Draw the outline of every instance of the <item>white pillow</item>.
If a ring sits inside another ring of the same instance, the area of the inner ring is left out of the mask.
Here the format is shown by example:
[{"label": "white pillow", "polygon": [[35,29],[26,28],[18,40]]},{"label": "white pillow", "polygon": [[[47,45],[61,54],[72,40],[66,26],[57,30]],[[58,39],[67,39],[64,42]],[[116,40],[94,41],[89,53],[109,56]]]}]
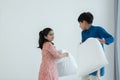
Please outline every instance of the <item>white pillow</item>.
[{"label": "white pillow", "polygon": [[57,64],[59,77],[66,76],[73,75],[77,74],[77,69],[78,67],[76,62],[74,58],[71,54],[70,52],[63,50],[58,50],[59,53],[63,54],[64,52],[68,52],[69,54],[69,56],[67,57],[62,58],[57,60]]},{"label": "white pillow", "polygon": [[79,59],[78,63],[79,69],[79,75],[82,76],[86,75],[95,71],[99,69],[109,63],[108,62],[107,60],[104,52],[100,42],[95,38],[88,38],[86,41],[79,45],[79,54],[78,52],[79,56],[78,54]]}]

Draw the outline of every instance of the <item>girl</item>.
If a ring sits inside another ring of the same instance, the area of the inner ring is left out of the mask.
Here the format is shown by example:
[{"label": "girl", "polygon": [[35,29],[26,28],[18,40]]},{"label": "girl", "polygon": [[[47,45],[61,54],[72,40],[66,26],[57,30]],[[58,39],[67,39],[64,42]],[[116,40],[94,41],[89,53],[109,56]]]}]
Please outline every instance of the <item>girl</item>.
[{"label": "girl", "polygon": [[[93,19],[94,18],[92,14],[89,12],[84,12],[81,14],[80,15],[78,18],[78,21],[80,25],[81,30],[82,28],[82,34],[81,32],[82,36],[82,42],[83,42],[89,38],[92,37],[97,38],[101,43],[102,47],[104,47],[103,44],[104,44],[108,45],[114,41],[114,39],[112,35],[108,33],[105,29],[100,26],[96,26],[92,25]],[[105,70],[104,72],[104,67],[101,68],[101,69],[92,73],[90,73],[90,75],[97,76],[99,78],[101,77],[99,76],[104,76]]]},{"label": "girl", "polygon": [[53,42],[52,42],[54,38],[54,33],[52,29],[50,28],[45,28],[45,29],[39,32],[39,42],[38,40],[39,44],[39,45],[38,49],[39,47],[42,51],[42,62],[40,68],[39,75],[39,79],[37,80],[58,80],[58,74],[57,70],[56,59],[61,58],[68,56],[68,53],[60,54],[58,53],[54,46]]}]

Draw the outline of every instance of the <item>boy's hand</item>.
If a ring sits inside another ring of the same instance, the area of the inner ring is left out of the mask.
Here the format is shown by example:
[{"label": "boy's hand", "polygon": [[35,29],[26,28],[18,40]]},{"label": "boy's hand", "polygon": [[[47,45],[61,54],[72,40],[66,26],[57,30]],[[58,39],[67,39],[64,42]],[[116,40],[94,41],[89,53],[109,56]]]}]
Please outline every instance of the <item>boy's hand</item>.
[{"label": "boy's hand", "polygon": [[106,41],[102,39],[98,38],[97,38],[100,42],[101,43],[106,44]]}]

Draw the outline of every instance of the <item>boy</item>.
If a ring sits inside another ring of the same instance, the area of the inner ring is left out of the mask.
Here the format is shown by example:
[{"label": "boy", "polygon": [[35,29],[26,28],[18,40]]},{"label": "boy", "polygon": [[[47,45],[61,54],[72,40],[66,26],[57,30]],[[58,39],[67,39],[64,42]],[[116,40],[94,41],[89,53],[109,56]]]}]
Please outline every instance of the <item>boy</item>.
[{"label": "boy", "polygon": [[[81,14],[80,15],[78,18],[78,21],[80,25],[81,30],[82,28],[82,34],[81,32],[82,36],[82,42],[83,42],[89,38],[92,37],[97,38],[100,42],[103,48],[105,46],[102,44],[107,44],[108,45],[114,41],[114,39],[111,34],[110,34],[103,28],[99,26],[96,26],[92,25],[93,19],[93,15],[89,12],[84,12]],[[99,70],[89,74],[89,77],[91,80],[90,76],[91,78],[91,75],[97,77],[98,80],[100,80],[100,76],[104,76],[105,71],[104,73],[104,67],[103,67]]]}]

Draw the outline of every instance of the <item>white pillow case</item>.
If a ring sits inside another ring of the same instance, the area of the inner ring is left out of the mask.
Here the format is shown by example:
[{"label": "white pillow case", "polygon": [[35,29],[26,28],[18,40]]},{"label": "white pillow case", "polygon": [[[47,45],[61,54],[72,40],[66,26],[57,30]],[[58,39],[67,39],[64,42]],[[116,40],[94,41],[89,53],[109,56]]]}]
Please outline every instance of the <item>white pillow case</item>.
[{"label": "white pillow case", "polygon": [[78,55],[79,59],[78,58],[79,61],[78,62],[79,70],[78,68],[79,72],[79,76],[83,76],[93,72],[99,69],[109,63],[108,62],[107,60],[104,52],[100,42],[95,38],[88,38],[86,41],[79,45],[79,51]]},{"label": "white pillow case", "polygon": [[77,74],[77,70],[78,66],[74,58],[71,54],[70,52],[63,50],[58,50],[59,53],[63,54],[64,52],[68,52],[69,54],[69,56],[67,57],[62,58],[57,60],[57,64],[59,77],[67,76],[72,75],[73,75]]}]

